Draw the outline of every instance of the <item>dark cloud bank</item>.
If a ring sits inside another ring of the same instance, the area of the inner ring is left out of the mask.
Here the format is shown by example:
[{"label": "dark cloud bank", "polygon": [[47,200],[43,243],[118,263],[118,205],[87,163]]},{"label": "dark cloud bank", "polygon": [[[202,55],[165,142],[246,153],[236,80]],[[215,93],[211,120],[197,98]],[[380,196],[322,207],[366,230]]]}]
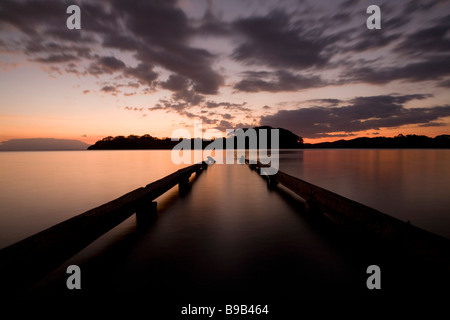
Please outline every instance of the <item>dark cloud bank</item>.
[{"label": "dark cloud bank", "polygon": [[[0,5],[0,31],[15,29],[20,31],[20,37],[13,40],[1,39],[0,46],[4,52],[22,52],[35,62],[55,66],[68,73],[93,76],[110,75],[111,83],[102,84],[98,90],[106,94],[133,95],[119,88],[126,87],[145,93],[160,89],[170,90],[171,96],[146,109],[147,111],[162,110],[178,113],[188,118],[196,118],[221,127],[234,117],[228,111],[248,113],[252,110],[250,105],[214,101],[221,87],[230,85],[216,64],[220,57],[212,48],[195,47],[193,39],[223,38],[233,40],[229,58],[246,68],[232,85],[236,93],[292,92],[335,85],[362,83],[385,85],[393,81],[413,82],[432,81],[431,87],[450,87],[450,15],[432,20],[425,17],[428,11],[441,7],[443,12],[450,7],[448,2],[437,0],[424,3],[413,0],[396,3],[387,3],[383,8],[383,29],[370,33],[365,27],[365,9],[359,1],[349,5],[344,1],[336,8],[321,3],[313,9],[309,3],[293,8],[278,8],[264,14],[241,16],[231,21],[223,21],[215,15],[210,4],[205,6],[204,16],[193,22],[174,0],[130,1],[113,0],[82,3],[82,30],[73,33],[65,28],[65,10],[71,1],[50,0],[46,1],[27,0],[23,1],[1,0]],[[426,126],[440,126],[439,119],[448,115],[448,105],[410,109],[404,104],[411,100],[426,98],[419,95],[357,97],[342,106],[329,104],[295,110],[282,110],[275,114],[262,117],[261,124],[284,126],[306,137],[327,136],[334,132],[352,132],[411,124]],[[129,65],[117,57],[99,54],[99,49],[115,49],[133,56],[137,64]],[[352,57],[354,53],[361,54],[384,48],[387,52],[384,57],[373,60]],[[193,107],[217,110],[214,117],[192,113]],[[168,71],[170,77],[162,79],[159,69]],[[330,80],[326,76],[330,69],[337,75]],[[424,23],[411,27],[409,23],[414,20]],[[123,79],[121,84],[112,79]],[[354,14],[362,10],[362,15]]]},{"label": "dark cloud bank", "polygon": [[358,97],[346,102],[345,106],[335,107],[326,107],[321,105],[317,106],[292,110],[280,110],[275,114],[261,117],[261,125],[280,126],[292,131],[306,138],[315,138],[332,136],[337,137],[331,133],[338,132],[344,132],[340,136],[352,135],[352,133],[367,130],[378,130],[382,128],[391,128],[409,124],[418,124],[422,126],[441,126],[439,119],[450,116],[450,105],[431,107],[433,108],[406,108],[405,104],[412,100],[417,99],[421,100],[429,97],[429,95],[417,94],[413,95],[390,95],[363,97]]}]

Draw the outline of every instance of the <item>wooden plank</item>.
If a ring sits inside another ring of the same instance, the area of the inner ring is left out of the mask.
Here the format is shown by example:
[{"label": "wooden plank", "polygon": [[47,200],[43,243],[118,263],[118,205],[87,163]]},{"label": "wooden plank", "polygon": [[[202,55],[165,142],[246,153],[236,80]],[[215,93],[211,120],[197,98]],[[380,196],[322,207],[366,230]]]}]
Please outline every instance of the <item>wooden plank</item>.
[{"label": "wooden plank", "polygon": [[69,258],[77,253],[98,238],[125,220],[133,214],[147,202],[155,199],[179,183],[180,175],[185,178],[195,172],[203,169],[206,163],[192,165],[173,173],[144,187],[139,188],[105,204],[69,219],[10,246],[0,250],[0,282],[2,286],[2,290],[19,291],[35,282],[60,265]]},{"label": "wooden plank", "polygon": [[[275,188],[278,182],[295,193],[305,200],[307,209],[324,214],[327,217],[341,225],[362,233],[372,235],[397,245],[418,256],[441,263],[450,269],[450,240],[407,223],[372,208],[344,197],[295,177],[289,175],[279,170],[275,175],[269,176],[262,176],[268,183],[270,188]],[[258,171],[262,167],[268,167],[258,161],[255,165],[247,159],[244,160],[251,168]]]},{"label": "wooden plank", "polygon": [[274,177],[277,181],[307,201],[313,207],[324,213],[333,220],[338,222],[353,229],[374,235],[380,238],[397,244],[414,254],[425,258],[444,263],[450,267],[450,242],[449,240],[400,220],[365,205],[349,199],[300,179],[279,171]]}]

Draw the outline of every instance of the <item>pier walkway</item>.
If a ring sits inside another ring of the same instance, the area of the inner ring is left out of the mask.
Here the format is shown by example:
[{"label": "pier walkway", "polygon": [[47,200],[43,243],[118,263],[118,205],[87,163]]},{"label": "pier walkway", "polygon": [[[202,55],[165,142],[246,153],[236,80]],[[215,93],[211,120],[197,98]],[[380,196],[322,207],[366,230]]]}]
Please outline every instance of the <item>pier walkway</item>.
[{"label": "pier walkway", "polygon": [[[448,284],[448,272],[371,238],[339,227],[332,221],[305,209],[305,202],[295,194],[281,186],[271,189],[256,171],[251,171],[248,165],[214,165],[192,176],[189,184],[183,187],[179,197],[177,187],[170,189],[163,202],[158,202],[158,218],[148,219],[133,215],[124,222],[69,259],[20,295],[21,299],[67,299],[78,298],[87,301],[101,297],[143,297],[152,305],[168,299],[172,301],[239,301],[264,303],[273,300],[336,299],[396,298],[441,297]],[[366,268],[371,265],[379,265],[382,273],[382,290],[368,290]],[[68,290],[66,268],[70,265],[78,265],[81,270],[82,290]]]}]

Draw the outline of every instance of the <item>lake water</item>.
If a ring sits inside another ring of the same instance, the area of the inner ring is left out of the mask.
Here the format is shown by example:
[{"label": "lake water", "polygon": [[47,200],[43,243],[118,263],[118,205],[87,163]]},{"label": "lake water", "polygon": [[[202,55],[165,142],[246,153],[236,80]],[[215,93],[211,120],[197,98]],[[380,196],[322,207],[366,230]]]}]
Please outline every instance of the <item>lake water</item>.
[{"label": "lake water", "polygon": [[[72,151],[50,152],[0,152],[0,248],[4,247],[71,217],[116,198],[128,192],[165,176],[185,166],[172,164],[169,150],[137,150],[133,151]],[[450,150],[285,150],[280,152],[280,170],[351,199],[365,204],[402,220],[409,220],[412,224],[446,237],[450,239]],[[212,197],[204,197],[205,206],[210,208],[227,202],[226,189],[220,192],[226,184],[239,184],[239,179],[248,179],[244,173],[232,177],[234,181],[224,181],[232,178],[224,176],[224,180],[210,181],[208,187],[217,190]],[[267,197],[267,190],[262,189],[252,196],[261,198],[261,207]],[[236,208],[245,206],[245,198],[232,205]],[[170,198],[171,192],[164,197]]]},{"label": "lake water", "polygon": [[423,150],[418,149],[408,150],[329,150],[283,151],[280,158],[281,170],[287,173],[366,205],[404,221],[409,220],[412,224],[450,239],[450,150]]}]

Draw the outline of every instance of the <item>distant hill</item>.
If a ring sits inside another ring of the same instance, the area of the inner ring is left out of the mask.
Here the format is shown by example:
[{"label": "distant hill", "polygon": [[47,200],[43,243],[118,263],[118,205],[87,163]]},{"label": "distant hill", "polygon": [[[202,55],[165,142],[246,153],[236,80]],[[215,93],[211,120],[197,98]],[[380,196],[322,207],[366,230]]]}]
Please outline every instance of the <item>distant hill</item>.
[{"label": "distant hill", "polygon": [[378,137],[370,138],[364,137],[347,140],[341,140],[333,142],[328,142],[313,144],[304,144],[304,148],[393,148],[397,149],[402,148],[450,148],[450,135],[442,135],[432,138],[420,135],[400,135],[391,138],[387,137]]},{"label": "distant hill", "polygon": [[[302,138],[288,130],[281,128],[276,128],[279,129],[280,137],[279,145],[280,149],[296,149],[303,148],[307,149],[320,148],[393,148],[397,149],[406,148],[450,148],[450,135],[441,135],[434,138],[418,135],[399,135],[393,138],[381,137],[370,138],[366,137],[357,138],[350,140],[343,140],[313,144],[304,144]],[[123,136],[109,137],[103,138],[87,149],[91,150],[137,149],[171,149],[180,142],[178,141],[173,141],[169,138],[159,138],[153,137],[147,134],[142,136],[131,135],[127,137]],[[236,137],[230,137],[228,138],[219,138],[222,142],[222,146],[226,147],[226,141],[230,139],[235,139],[234,145],[237,146]],[[272,127],[263,126],[254,128],[259,138],[259,130],[264,129],[270,129]],[[212,142],[204,139],[201,143],[203,149]],[[194,149],[194,142],[198,143],[200,139],[190,139],[192,149]],[[270,134],[268,134],[268,148],[270,148]],[[249,149],[248,139],[246,139],[246,148]],[[249,130],[245,127],[244,131]]]},{"label": "distant hill", "polygon": [[[169,138],[156,138],[147,134],[142,136],[131,135],[127,137],[123,136],[117,136],[115,137],[109,136],[98,141],[87,149],[91,150],[100,150],[123,149],[171,149],[180,142],[178,141],[173,141]],[[303,144],[303,139],[290,131],[282,128],[278,128],[280,137],[279,142],[279,147],[282,149],[286,149],[301,148]],[[267,133],[268,143],[267,147],[271,148],[270,134],[269,130],[273,127],[264,126],[259,127],[255,127],[258,140],[260,131],[261,130],[267,129]],[[227,140],[231,139],[235,139],[234,144],[236,148],[237,144],[237,138],[233,136],[228,138],[219,138],[215,140],[217,147],[217,140],[222,140],[222,145],[225,149]],[[204,148],[213,142],[212,141],[204,140],[200,142]],[[190,139],[191,145],[191,149],[194,149],[195,142],[201,140],[199,139]],[[248,139],[246,139],[246,147],[248,150],[249,146]],[[249,129],[244,127],[243,131],[245,132]]]},{"label": "distant hill", "polygon": [[0,143],[0,151],[40,151],[63,150],[86,150],[90,145],[78,140],[61,139],[47,138],[33,138],[31,139],[13,139],[6,141]]}]

